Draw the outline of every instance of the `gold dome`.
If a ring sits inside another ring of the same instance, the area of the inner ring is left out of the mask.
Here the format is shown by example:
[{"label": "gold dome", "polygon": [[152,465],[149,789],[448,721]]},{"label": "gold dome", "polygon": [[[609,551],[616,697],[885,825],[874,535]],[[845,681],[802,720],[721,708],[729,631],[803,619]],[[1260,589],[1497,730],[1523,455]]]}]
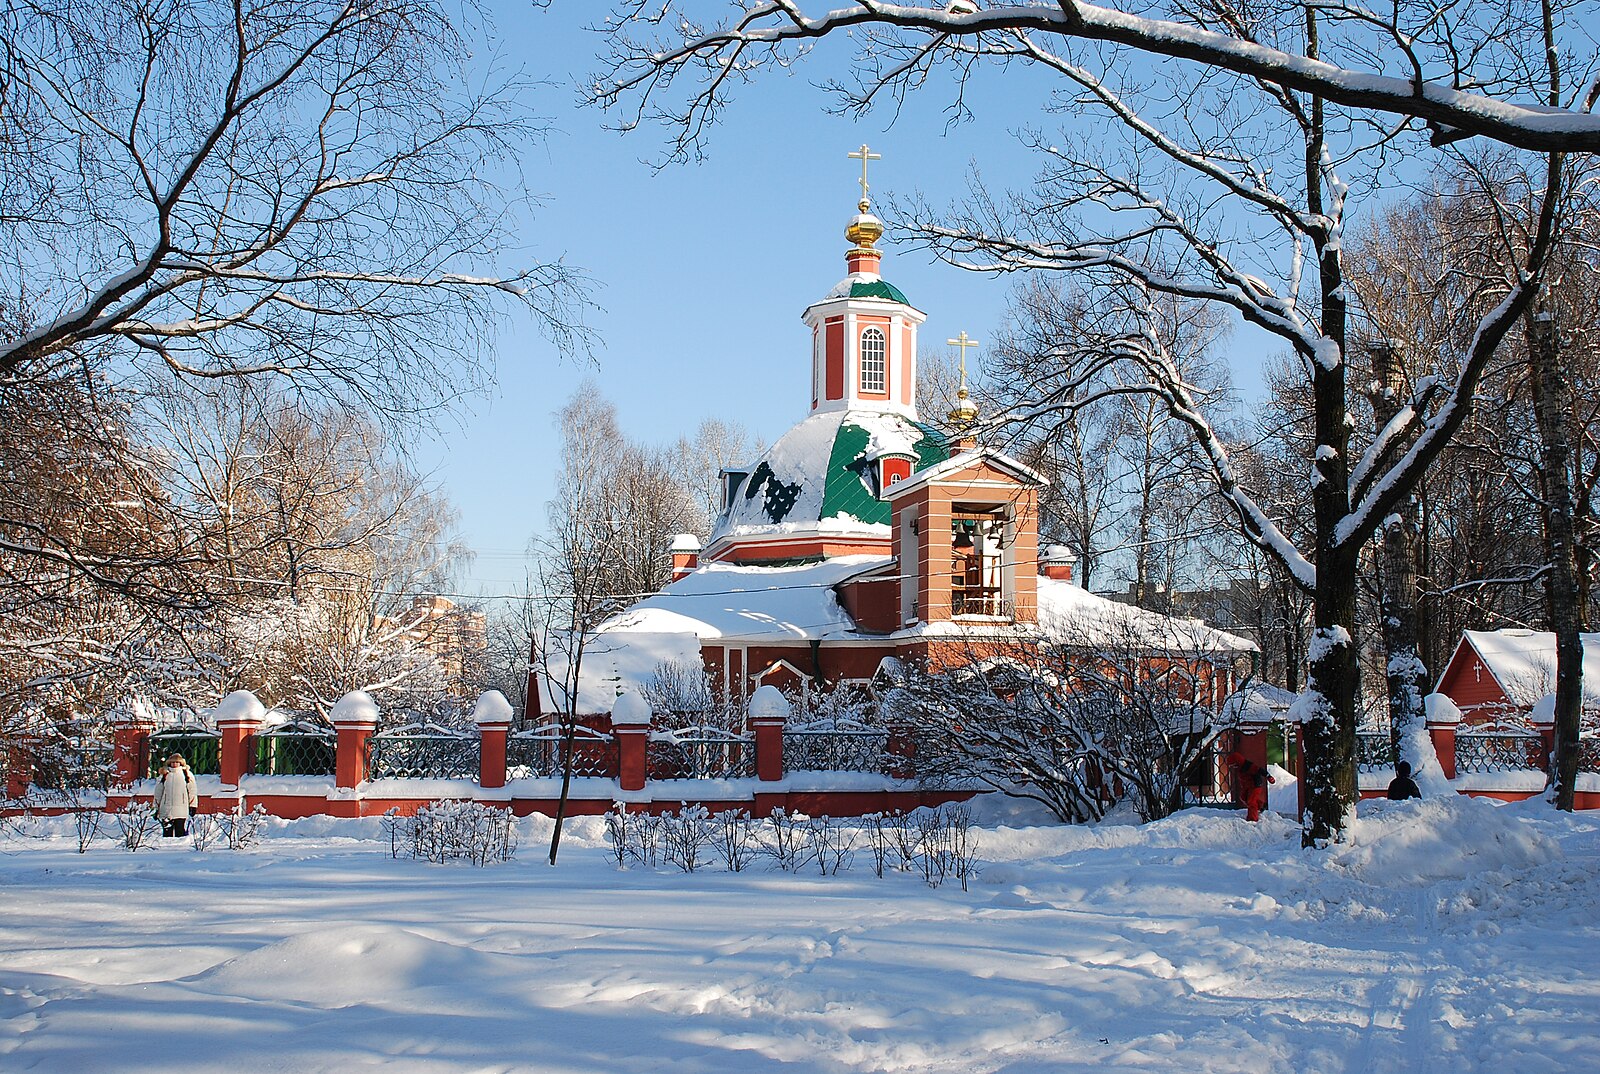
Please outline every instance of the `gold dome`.
[{"label": "gold dome", "polygon": [[870,203],[864,197],[859,204],[860,213],[851,219],[845,233],[848,241],[858,248],[871,250],[884,231],[883,222],[868,211]]},{"label": "gold dome", "polygon": [[978,406],[970,400],[967,388],[964,381],[958,391],[956,404],[947,415],[948,419],[952,426],[959,430],[964,430],[976,420],[979,414]]}]

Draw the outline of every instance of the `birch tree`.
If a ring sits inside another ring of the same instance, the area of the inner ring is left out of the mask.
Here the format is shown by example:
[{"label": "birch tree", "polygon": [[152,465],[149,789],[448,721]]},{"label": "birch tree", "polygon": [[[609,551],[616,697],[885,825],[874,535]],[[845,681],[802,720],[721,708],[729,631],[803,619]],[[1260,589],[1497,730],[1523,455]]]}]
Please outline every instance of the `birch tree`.
[{"label": "birch tree", "polygon": [[[618,108],[624,128],[651,117],[669,120],[676,154],[696,153],[733,89],[839,31],[860,42],[857,84],[841,88],[843,108],[860,110],[933,84],[953,86],[952,108],[962,110],[961,87],[981,65],[1029,65],[1062,79],[1061,106],[1105,116],[1110,135],[1031,139],[1047,168],[1031,196],[998,201],[981,190],[949,212],[913,202],[901,212],[912,233],[947,261],[978,271],[1069,270],[1103,288],[1104,320],[1094,338],[1063,348],[1058,364],[1080,370],[1040,405],[1069,410],[1111,392],[1152,392],[1191,433],[1245,534],[1315,598],[1308,689],[1300,704],[1307,742],[1306,843],[1342,839],[1356,800],[1354,753],[1359,681],[1355,639],[1356,581],[1361,551],[1465,421],[1482,368],[1532,299],[1552,242],[1562,175],[1559,154],[1600,146],[1600,121],[1586,113],[1600,92],[1579,9],[1509,4],[1463,11],[1457,19],[1403,6],[1384,13],[1294,3],[1174,8],[1171,20],[1073,2],[992,7],[863,4],[811,16],[793,0],[747,3],[724,24],[705,28],[673,6],[624,6],[611,38],[610,70],[593,86],[596,101]],[[1524,256],[1500,278],[1483,282],[1495,301],[1478,322],[1458,375],[1426,377],[1364,451],[1353,444],[1346,349],[1350,302],[1341,260],[1352,195],[1381,183],[1388,156],[1425,134],[1437,147],[1479,135],[1552,156],[1526,170],[1538,209]],[[1221,308],[1279,339],[1296,356],[1313,400],[1312,542],[1297,546],[1240,481],[1226,441],[1167,346],[1165,303],[1174,298]],[[1555,105],[1544,100],[1546,70],[1563,63],[1589,81]],[[1127,368],[1127,387],[1076,392],[1102,379],[1108,364]],[[1136,55],[1173,57],[1184,63],[1158,66],[1125,62]],[[644,24],[672,27],[666,34],[631,36]]]}]

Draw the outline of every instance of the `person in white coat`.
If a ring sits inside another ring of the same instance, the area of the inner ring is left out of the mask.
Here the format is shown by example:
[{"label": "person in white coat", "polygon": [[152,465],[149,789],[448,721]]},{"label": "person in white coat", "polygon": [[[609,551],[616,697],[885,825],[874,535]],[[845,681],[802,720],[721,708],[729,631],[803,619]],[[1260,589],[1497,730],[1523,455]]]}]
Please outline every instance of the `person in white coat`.
[{"label": "person in white coat", "polygon": [[154,804],[158,818],[162,821],[164,837],[181,837],[187,835],[187,820],[198,804],[197,787],[192,773],[181,754],[173,754],[169,758],[160,776],[154,797]]}]

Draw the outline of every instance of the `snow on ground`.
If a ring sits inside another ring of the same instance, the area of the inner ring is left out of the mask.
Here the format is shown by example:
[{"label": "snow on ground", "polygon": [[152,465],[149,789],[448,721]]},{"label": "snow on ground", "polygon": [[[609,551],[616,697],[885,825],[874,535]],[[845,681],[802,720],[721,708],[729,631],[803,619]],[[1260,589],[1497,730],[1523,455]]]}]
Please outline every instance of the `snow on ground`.
[{"label": "snow on ground", "polygon": [[1154,825],[1045,826],[986,804],[979,834],[983,874],[970,891],[928,888],[910,874],[875,878],[865,853],[840,877],[613,868],[594,819],[570,824],[556,869],[541,861],[548,821],[525,820],[518,860],[483,870],[391,860],[378,820],[275,822],[264,843],[247,851],[195,853],[182,843],[135,855],[105,844],[80,857],[61,820],[0,847],[0,1071],[344,1072],[372,1067],[421,1074],[508,1072],[1076,1072],[1080,1071],[1563,1072],[1600,1069],[1600,816],[1561,817],[1542,805],[1447,798],[1363,805],[1353,846],[1302,852],[1296,826],[1279,815],[1250,826],[1238,813],[1195,809]]}]

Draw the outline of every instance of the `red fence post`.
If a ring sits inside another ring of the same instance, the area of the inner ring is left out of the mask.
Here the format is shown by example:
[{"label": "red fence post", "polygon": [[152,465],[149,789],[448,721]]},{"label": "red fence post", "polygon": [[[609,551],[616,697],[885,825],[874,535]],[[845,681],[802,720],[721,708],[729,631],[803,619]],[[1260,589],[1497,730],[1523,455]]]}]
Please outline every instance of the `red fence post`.
[{"label": "red fence post", "polygon": [[480,759],[479,786],[488,789],[497,789],[506,786],[507,740],[514,714],[511,706],[502,693],[494,689],[481,694],[474,708],[473,717],[480,736]]},{"label": "red fence post", "polygon": [[243,775],[253,771],[251,754],[254,733],[260,726],[265,716],[265,708],[251,691],[239,690],[229,694],[214,710],[214,720],[219,733],[219,781],[223,786],[237,788]]},{"label": "red fence post", "polygon": [[33,760],[31,751],[23,741],[13,740],[5,750],[5,798],[11,802],[17,802],[24,798],[32,782],[33,770]]},{"label": "red fence post", "polygon": [[1425,697],[1426,727],[1445,778],[1453,780],[1457,777],[1456,756],[1456,733],[1463,714],[1450,698],[1438,693]]},{"label": "red fence post", "polygon": [[652,713],[649,703],[636,692],[626,691],[615,700],[611,714],[612,731],[618,747],[619,784],[622,791],[642,791],[646,785],[647,747],[651,726]]},{"label": "red fence post", "polygon": [[130,787],[146,775],[148,739],[154,728],[154,718],[146,706],[136,700],[120,708],[114,716],[113,743],[113,758],[116,786]]},{"label": "red fence post", "polygon": [[354,789],[367,780],[368,745],[379,718],[379,709],[369,694],[361,691],[351,691],[337,702],[330,713],[330,719],[337,730],[335,787],[339,789]]},{"label": "red fence post", "polygon": [[754,737],[757,779],[764,782],[778,781],[784,777],[783,749],[783,730],[791,712],[790,703],[774,685],[762,685],[752,694],[748,708],[748,725]]}]

